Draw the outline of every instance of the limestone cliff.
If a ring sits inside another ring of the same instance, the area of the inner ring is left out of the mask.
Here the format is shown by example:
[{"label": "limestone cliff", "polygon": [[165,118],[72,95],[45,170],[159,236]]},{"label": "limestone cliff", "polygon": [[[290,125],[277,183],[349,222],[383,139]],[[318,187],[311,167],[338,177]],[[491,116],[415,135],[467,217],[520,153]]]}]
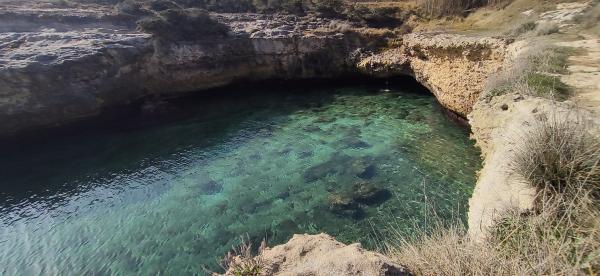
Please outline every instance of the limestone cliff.
[{"label": "limestone cliff", "polygon": [[405,34],[399,47],[368,56],[368,52],[378,52],[375,41],[385,38],[385,32],[371,32],[366,40],[351,23],[306,16],[243,14],[212,14],[217,20],[230,26],[231,32],[227,37],[209,38],[192,41],[166,41],[137,31],[132,21],[117,17],[108,10],[96,7],[88,10],[69,8],[28,8],[17,4],[0,9],[0,53],[0,134],[12,133],[22,130],[63,124],[97,114],[105,109],[156,96],[168,96],[222,86],[239,81],[277,79],[331,78],[360,73],[376,76],[412,75],[433,92],[443,106],[465,117],[470,111],[488,75],[496,71],[502,62],[506,41],[492,38],[437,34]]},{"label": "limestone cliff", "polygon": [[401,74],[408,74],[412,75],[432,92],[443,106],[465,117],[469,114],[484,88],[485,82],[490,75],[499,70],[503,63],[506,48],[510,41],[497,38],[448,34],[423,34],[415,33],[402,36],[402,46],[363,59],[357,66],[364,72],[380,76],[389,76]]},{"label": "limestone cliff", "polygon": [[[0,10],[0,25],[11,25],[9,33],[7,29],[0,33],[0,135],[21,130],[56,125],[97,114],[104,109],[127,104],[140,99],[158,95],[182,93],[221,86],[241,80],[290,79],[337,77],[352,71],[353,67],[350,51],[357,47],[354,42],[345,40],[344,35],[328,28],[329,21],[317,18],[276,15],[241,14],[227,14],[215,15],[219,20],[231,26],[231,34],[225,38],[209,38],[197,41],[165,41],[137,31],[127,24],[115,25],[113,19],[67,10],[61,13],[50,10],[40,11],[39,17],[44,17],[42,22],[37,19],[28,23],[20,17],[27,18],[31,17],[30,10],[10,9],[6,11]],[[308,30],[325,29],[320,35],[311,34]],[[60,22],[69,21],[68,28]]]}]

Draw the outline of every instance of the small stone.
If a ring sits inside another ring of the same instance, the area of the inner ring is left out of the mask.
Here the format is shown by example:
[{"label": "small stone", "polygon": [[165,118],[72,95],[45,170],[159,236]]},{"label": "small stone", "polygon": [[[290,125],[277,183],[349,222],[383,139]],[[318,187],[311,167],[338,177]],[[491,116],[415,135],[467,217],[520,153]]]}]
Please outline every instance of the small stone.
[{"label": "small stone", "polygon": [[524,99],[522,95],[518,94],[516,95],[514,95],[513,100],[515,102],[517,102]]},{"label": "small stone", "polygon": [[357,202],[369,205],[381,203],[391,198],[391,193],[386,189],[378,187],[372,182],[361,181],[354,184],[353,188],[354,192],[354,198]]},{"label": "small stone", "polygon": [[502,104],[501,106],[501,110],[505,111],[509,109],[509,106],[506,104]]},{"label": "small stone", "polygon": [[376,174],[376,169],[375,165],[371,165],[367,166],[361,173],[357,174],[357,176],[362,179],[369,179],[373,178]]}]

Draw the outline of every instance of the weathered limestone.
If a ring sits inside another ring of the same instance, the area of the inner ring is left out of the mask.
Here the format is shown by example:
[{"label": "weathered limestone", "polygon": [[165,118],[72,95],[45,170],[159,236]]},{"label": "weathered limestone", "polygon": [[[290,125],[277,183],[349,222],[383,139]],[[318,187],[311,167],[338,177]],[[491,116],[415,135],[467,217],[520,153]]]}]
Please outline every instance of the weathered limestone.
[{"label": "weathered limestone", "polygon": [[[381,254],[365,250],[358,244],[346,245],[337,241],[325,233],[316,235],[294,235],[287,243],[266,249],[256,258],[261,260],[261,273],[265,275],[311,275],[318,276],[339,275],[390,276],[410,275],[405,268]],[[224,275],[235,275],[231,269]]]},{"label": "weathered limestone", "polygon": [[485,83],[488,77],[499,70],[503,64],[506,48],[510,41],[504,39],[450,34],[406,34],[402,39],[403,47],[391,49],[365,59],[360,62],[358,66],[362,71],[379,76],[389,76],[401,74],[408,74],[412,75],[432,92],[443,106],[465,117],[469,114],[484,88]]},{"label": "weathered limestone", "polygon": [[[378,50],[370,48],[373,39],[357,39],[357,34],[341,33],[334,27],[341,24],[347,27],[353,27],[350,22],[333,22],[322,18],[279,15],[237,14],[212,14],[215,18],[231,27],[231,34],[226,38],[208,38],[195,41],[164,41],[134,30],[132,19],[120,18],[102,6],[91,6],[87,8],[54,8],[45,6],[33,7],[16,2],[0,9],[0,69],[0,135],[28,129],[58,125],[97,114],[104,109],[127,104],[144,98],[177,94],[217,87],[244,80],[328,78],[360,73],[378,76],[412,75],[431,90],[443,106],[465,117],[470,111],[482,89],[487,76],[497,70],[501,63],[506,42],[500,39],[441,34],[409,34],[402,38],[402,46],[360,60],[367,52]],[[372,31],[371,36],[384,35]]]},{"label": "weathered limestone", "polygon": [[67,9],[63,14],[46,10],[42,12],[51,14],[42,24],[49,26],[47,20],[70,21],[71,29],[64,29],[64,24],[54,28],[42,28],[39,24],[18,22],[15,18],[32,16],[29,10],[15,9],[4,13],[0,9],[0,25],[10,22],[15,32],[0,32],[0,135],[27,129],[57,125],[97,114],[106,108],[127,104],[140,99],[157,95],[174,94],[222,86],[240,80],[323,78],[340,76],[352,72],[354,68],[350,53],[355,47],[336,31],[327,31],[322,35],[314,35],[307,31],[319,28],[327,29],[328,20],[305,17],[256,15],[258,14],[215,15],[220,21],[231,25],[232,33],[228,38],[209,38],[198,41],[179,41],[171,42],[154,39],[150,35],[137,32],[127,25],[116,26],[95,14],[90,18],[76,10],[72,16]]}]

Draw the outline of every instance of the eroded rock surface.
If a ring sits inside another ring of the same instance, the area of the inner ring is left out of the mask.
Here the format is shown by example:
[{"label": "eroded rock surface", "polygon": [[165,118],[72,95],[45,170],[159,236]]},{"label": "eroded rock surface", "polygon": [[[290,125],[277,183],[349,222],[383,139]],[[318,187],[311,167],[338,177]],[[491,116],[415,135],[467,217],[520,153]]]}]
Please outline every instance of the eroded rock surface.
[{"label": "eroded rock surface", "polygon": [[[222,86],[239,80],[323,78],[340,76],[353,71],[354,65],[350,52],[357,46],[345,40],[342,34],[329,29],[327,20],[310,17],[246,14],[226,14],[212,15],[218,20],[231,26],[231,34],[225,38],[210,38],[193,41],[165,41],[137,31],[127,20],[117,21],[111,10],[85,11],[68,7],[59,9],[42,6],[23,6],[13,2],[0,8],[0,48],[0,133],[4,134],[26,129],[56,125],[97,114],[106,108],[127,104],[143,98],[167,94],[174,94]],[[324,30],[321,34],[311,33],[316,29]]]},{"label": "eroded rock surface", "polygon": [[[285,244],[266,249],[258,257],[261,261],[261,272],[265,275],[312,275],[316,276],[343,275],[362,275],[366,276],[385,275],[410,275],[405,268],[386,257],[378,253],[371,252],[364,249],[358,244],[346,245],[337,241],[325,233],[316,235],[295,235]],[[230,270],[224,275],[235,275],[234,271]]]},{"label": "eroded rock surface", "polygon": [[389,76],[401,74],[411,74],[421,83],[429,88],[443,106],[465,117],[469,114],[484,88],[485,83],[490,75],[498,71],[503,64],[505,51],[510,41],[503,39],[486,37],[449,34],[422,34],[416,33],[403,36],[403,46],[385,51],[362,60],[358,66],[362,71],[379,76]]},{"label": "eroded rock surface", "polygon": [[431,90],[445,107],[463,116],[469,113],[488,75],[496,70],[501,62],[505,41],[496,39],[434,34],[411,34],[403,37],[403,46],[360,60],[367,52],[378,51],[376,41],[390,34],[377,31],[356,32],[347,30],[357,27],[353,23],[306,16],[246,14],[211,14],[215,19],[230,26],[231,32],[226,38],[209,38],[192,41],[166,41],[136,31],[132,18],[115,14],[114,10],[94,4],[83,7],[57,7],[39,2],[9,0],[0,9],[0,106],[0,135],[23,130],[58,125],[97,114],[105,109],[157,96],[168,96],[217,87],[240,81],[274,79],[332,78],[363,73],[376,76],[413,75]]}]

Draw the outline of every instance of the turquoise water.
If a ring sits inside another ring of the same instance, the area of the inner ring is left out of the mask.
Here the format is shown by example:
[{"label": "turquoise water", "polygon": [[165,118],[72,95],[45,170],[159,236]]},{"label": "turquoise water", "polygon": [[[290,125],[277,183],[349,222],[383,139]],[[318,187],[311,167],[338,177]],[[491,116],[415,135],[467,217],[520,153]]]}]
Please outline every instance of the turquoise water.
[{"label": "turquoise water", "polygon": [[427,206],[432,204],[441,219],[464,218],[468,199],[475,183],[475,173],[480,167],[479,153],[468,138],[468,131],[445,118],[432,96],[373,86],[312,88],[221,91],[228,96],[177,100],[160,106],[158,114],[130,112],[116,124],[106,124],[2,144],[0,179],[0,275],[158,274],[175,275],[203,274],[204,267],[217,271],[217,259],[246,235],[255,240],[267,239],[271,245],[285,242],[292,234],[326,232],[345,242],[360,242],[372,249],[383,241],[389,228],[407,232],[430,219]]}]

